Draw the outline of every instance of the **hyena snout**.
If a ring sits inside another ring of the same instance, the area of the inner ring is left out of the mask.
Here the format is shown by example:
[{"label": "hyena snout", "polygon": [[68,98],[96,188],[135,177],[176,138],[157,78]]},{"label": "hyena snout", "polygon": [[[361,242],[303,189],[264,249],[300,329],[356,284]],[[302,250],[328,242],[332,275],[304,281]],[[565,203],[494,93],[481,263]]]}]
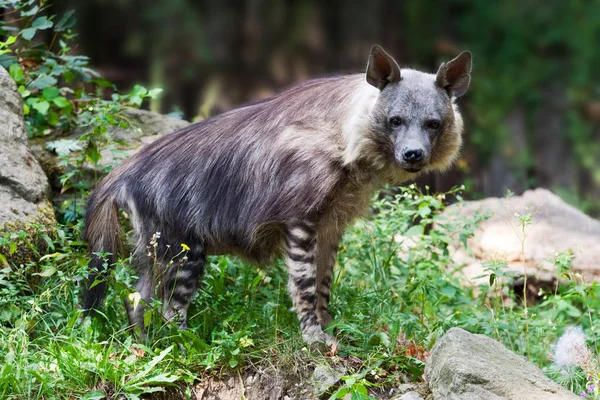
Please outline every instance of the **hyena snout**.
[{"label": "hyena snout", "polygon": [[396,161],[400,167],[406,171],[411,172],[417,172],[424,168],[427,164],[429,160],[429,155],[427,150],[423,146],[415,145],[411,146],[405,146],[400,149],[396,150],[396,156],[395,154]]},{"label": "hyena snout", "polygon": [[428,164],[431,150],[431,144],[428,139],[427,135],[419,132],[410,131],[403,135],[399,135],[395,138],[394,145],[394,153],[395,160],[398,166],[408,172],[418,172]]},{"label": "hyena snout", "polygon": [[424,157],[424,150],[419,148],[404,148],[402,152],[402,157],[405,162],[413,164],[421,161]]}]

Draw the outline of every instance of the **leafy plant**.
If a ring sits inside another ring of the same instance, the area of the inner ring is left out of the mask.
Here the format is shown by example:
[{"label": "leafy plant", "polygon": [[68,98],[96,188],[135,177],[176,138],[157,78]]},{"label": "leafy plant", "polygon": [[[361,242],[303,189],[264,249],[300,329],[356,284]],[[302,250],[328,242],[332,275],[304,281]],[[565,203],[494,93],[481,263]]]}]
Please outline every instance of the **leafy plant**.
[{"label": "leafy plant", "polygon": [[[75,24],[74,11],[69,11],[60,18],[52,15],[43,15],[49,10],[49,3],[41,0],[8,1],[0,5],[12,8],[15,21],[8,19],[0,21],[0,33],[7,33],[6,41],[0,42],[0,65],[6,68],[17,85],[24,102],[24,114],[30,137],[43,137],[47,139],[46,148],[57,153],[63,159],[59,165],[64,171],[61,181],[63,192],[73,190],[83,198],[90,187],[84,167],[90,165],[95,183],[112,165],[100,165],[103,151],[119,152],[117,145],[125,147],[125,143],[115,141],[111,136],[111,128],[135,128],[127,118],[124,112],[125,107],[139,107],[145,99],[153,99],[161,93],[160,89],[149,90],[137,84],[129,94],[120,94],[113,85],[88,67],[90,59],[86,56],[73,54],[73,42],[77,36],[72,30]],[[73,200],[62,206],[64,222],[73,222],[82,213]],[[76,127],[79,133],[78,137],[61,138],[66,134],[72,133]]]}]

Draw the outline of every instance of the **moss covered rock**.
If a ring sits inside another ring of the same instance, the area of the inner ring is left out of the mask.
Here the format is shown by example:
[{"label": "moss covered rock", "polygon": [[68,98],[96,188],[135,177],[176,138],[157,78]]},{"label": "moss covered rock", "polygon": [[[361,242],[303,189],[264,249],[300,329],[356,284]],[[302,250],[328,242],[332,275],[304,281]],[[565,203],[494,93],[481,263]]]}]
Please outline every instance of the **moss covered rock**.
[{"label": "moss covered rock", "polygon": [[49,199],[50,190],[48,180],[41,167],[29,149],[26,126],[24,121],[22,100],[15,83],[5,69],[0,68],[0,134],[0,236],[2,243],[10,241],[10,244],[0,245],[0,252],[3,256],[2,262],[8,260],[15,263],[23,263],[37,258],[39,254],[44,252],[44,246],[37,248],[38,237],[50,236],[56,227],[56,220]]}]

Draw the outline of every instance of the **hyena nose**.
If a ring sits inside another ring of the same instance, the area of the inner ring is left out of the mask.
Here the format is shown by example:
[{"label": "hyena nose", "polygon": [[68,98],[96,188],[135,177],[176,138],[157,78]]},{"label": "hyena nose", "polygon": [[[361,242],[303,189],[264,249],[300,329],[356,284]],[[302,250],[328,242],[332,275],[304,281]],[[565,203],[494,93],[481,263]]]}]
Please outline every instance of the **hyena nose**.
[{"label": "hyena nose", "polygon": [[415,163],[422,160],[424,153],[425,152],[421,149],[404,149],[403,152],[403,159],[407,162],[411,163]]}]

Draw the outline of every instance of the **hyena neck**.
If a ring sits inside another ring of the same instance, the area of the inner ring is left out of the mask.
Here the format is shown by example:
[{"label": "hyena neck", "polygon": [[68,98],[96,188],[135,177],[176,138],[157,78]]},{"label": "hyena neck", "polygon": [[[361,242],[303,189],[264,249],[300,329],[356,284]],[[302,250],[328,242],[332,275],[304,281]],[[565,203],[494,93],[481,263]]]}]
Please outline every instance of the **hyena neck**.
[{"label": "hyena neck", "polygon": [[366,160],[368,155],[364,151],[365,143],[364,139],[371,135],[371,124],[370,119],[371,111],[375,104],[379,94],[379,90],[368,84],[364,74],[353,76],[351,93],[349,95],[349,102],[342,127],[342,137],[344,145],[344,152],[343,156],[345,165],[358,164]]}]

